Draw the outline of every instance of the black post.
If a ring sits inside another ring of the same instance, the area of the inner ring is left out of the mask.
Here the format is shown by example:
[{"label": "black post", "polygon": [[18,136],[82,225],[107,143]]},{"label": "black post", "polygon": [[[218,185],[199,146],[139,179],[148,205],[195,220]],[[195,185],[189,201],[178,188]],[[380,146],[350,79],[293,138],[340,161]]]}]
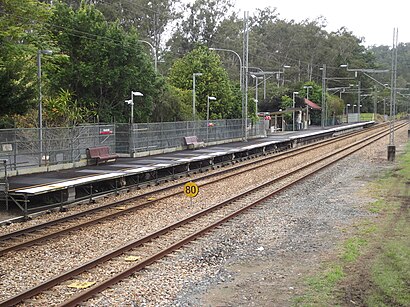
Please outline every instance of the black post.
[{"label": "black post", "polygon": [[395,149],[396,149],[395,145],[388,145],[388,161],[394,161],[395,159]]}]

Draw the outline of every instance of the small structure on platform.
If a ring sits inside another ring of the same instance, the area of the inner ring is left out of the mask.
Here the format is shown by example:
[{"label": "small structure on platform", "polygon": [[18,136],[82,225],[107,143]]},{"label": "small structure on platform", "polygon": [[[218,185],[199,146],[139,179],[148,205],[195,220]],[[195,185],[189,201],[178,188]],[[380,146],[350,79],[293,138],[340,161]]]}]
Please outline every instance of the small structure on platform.
[{"label": "small structure on platform", "polygon": [[116,161],[116,160],[119,156],[116,154],[111,154],[110,152],[110,148],[107,146],[98,146],[100,147],[96,147],[88,148],[86,150],[88,159],[97,164],[97,165],[101,163],[101,162]]},{"label": "small structure on platform", "polygon": [[196,149],[200,148],[205,147],[205,143],[201,141],[199,141],[197,136],[186,136],[188,137],[184,137],[185,144],[187,145],[189,149]]}]

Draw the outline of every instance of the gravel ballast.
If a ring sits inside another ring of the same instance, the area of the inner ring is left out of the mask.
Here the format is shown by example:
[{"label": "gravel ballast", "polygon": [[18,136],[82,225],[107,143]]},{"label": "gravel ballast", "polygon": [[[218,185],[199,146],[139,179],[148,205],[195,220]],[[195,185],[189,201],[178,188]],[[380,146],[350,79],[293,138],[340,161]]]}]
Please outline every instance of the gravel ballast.
[{"label": "gravel ballast", "polygon": [[[395,164],[387,161],[387,137],[373,145],[347,158],[296,186],[211,233],[206,237],[141,272],[120,283],[116,287],[87,302],[92,306],[291,306],[294,298],[304,293],[303,279],[310,274],[314,274],[323,262],[331,260],[340,247],[343,240],[353,231],[356,225],[365,219],[377,218],[377,215],[369,212],[366,205],[374,201],[369,195],[362,193],[368,182],[374,180],[388,169],[394,168]],[[395,135],[397,156],[407,143],[407,127]]]},{"label": "gravel ballast", "polygon": [[[154,265],[122,282],[93,299],[87,304],[94,306],[208,306],[227,306],[250,305],[260,306],[289,305],[289,298],[301,293],[299,279],[312,271],[338,247],[338,243],[355,223],[363,218],[372,217],[364,207],[371,200],[357,194],[367,181],[374,178],[383,170],[394,165],[386,162],[387,148],[385,139],[374,146],[350,157],[293,188],[288,190],[277,197],[214,231],[204,238]],[[67,268],[92,257],[104,240],[120,235],[105,225],[104,231],[79,234],[64,241],[64,246],[56,242],[49,251],[51,257],[56,251],[65,260]],[[148,232],[159,212],[151,212],[153,220],[145,219],[126,230],[124,222],[118,231],[133,236],[142,231]],[[40,246],[36,250],[20,253],[27,267],[36,263],[35,259],[44,259],[48,257]],[[396,142],[404,144],[407,140],[407,129],[403,129],[396,137]],[[88,241],[88,249],[80,248],[79,236]],[[24,283],[30,284],[30,278],[35,284],[35,276],[24,275]],[[57,267],[53,268],[50,261],[47,270],[50,276],[55,274]],[[185,207],[173,212],[176,216],[189,209]],[[47,268],[36,266],[41,274]],[[204,205],[196,201],[193,206]],[[12,268],[2,268],[11,272]],[[101,234],[103,238],[96,240]]]}]

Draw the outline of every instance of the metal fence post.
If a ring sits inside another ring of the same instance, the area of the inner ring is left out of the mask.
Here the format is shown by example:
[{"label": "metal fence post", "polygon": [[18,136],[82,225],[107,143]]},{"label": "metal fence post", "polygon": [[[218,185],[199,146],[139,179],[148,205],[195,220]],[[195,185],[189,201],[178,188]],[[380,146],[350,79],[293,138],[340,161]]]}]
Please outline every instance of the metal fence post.
[{"label": "metal fence post", "polygon": [[5,198],[6,207],[6,211],[8,211],[9,208],[8,203],[8,187],[9,189],[8,182],[7,165],[7,159],[5,159],[3,160],[4,172],[4,185],[1,185],[5,188],[1,190],[4,192]]}]

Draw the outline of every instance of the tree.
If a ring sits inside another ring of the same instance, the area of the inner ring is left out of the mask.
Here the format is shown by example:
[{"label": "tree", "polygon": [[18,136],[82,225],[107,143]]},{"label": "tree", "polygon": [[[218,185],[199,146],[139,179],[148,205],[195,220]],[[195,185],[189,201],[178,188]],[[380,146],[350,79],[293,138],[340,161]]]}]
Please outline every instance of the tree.
[{"label": "tree", "polygon": [[[43,100],[43,122],[45,126],[52,127],[69,127],[84,123],[90,122],[95,117],[96,113],[83,107],[79,107],[78,102],[73,100],[71,93],[62,89],[57,96],[47,98]],[[21,128],[32,128],[37,126],[37,109],[32,109],[24,115],[18,114],[14,114],[12,117],[16,127]]]},{"label": "tree", "polygon": [[188,121],[192,120],[192,91],[178,88],[171,85],[167,84],[162,93],[159,99],[160,103],[156,104],[153,114],[153,122],[176,121]]},{"label": "tree", "polygon": [[[196,78],[196,109],[199,118],[205,119],[207,110],[207,96],[213,96],[218,99],[210,104],[210,119],[232,118],[236,118],[240,117],[241,101],[238,89],[234,89],[228,79],[226,71],[222,68],[219,56],[214,52],[205,47],[199,47],[175,62],[170,71],[168,79],[171,85],[185,91],[192,91],[193,85],[193,73],[203,73]],[[192,112],[192,106],[189,111]]]},{"label": "tree", "polygon": [[186,4],[183,9],[184,12],[188,12],[189,15],[178,24],[176,30],[171,38],[167,43],[169,50],[173,57],[180,57],[200,45],[205,45],[209,47],[212,45],[218,28],[225,19],[233,6],[232,0],[197,0],[192,4]]},{"label": "tree", "polygon": [[[215,32],[214,37],[211,43],[211,47],[226,49],[235,51],[242,58],[242,35],[243,21],[238,18],[234,13],[231,16],[223,20],[218,27]],[[218,55],[219,55],[230,77],[230,80],[234,80],[235,84],[239,84],[240,68],[240,62],[237,56],[233,52],[218,51]]]},{"label": "tree", "polygon": [[0,5],[0,104],[0,127],[5,127],[12,126],[11,115],[16,114],[23,114],[36,105],[37,101],[36,54],[39,49],[49,49],[52,44],[49,34],[45,28],[44,23],[51,14],[47,5],[34,0],[1,0]]},{"label": "tree", "polygon": [[139,34],[141,39],[149,41],[159,51],[161,47],[162,38],[167,26],[180,15],[176,10],[180,0],[118,0],[94,0],[93,2],[96,8],[101,11],[107,20],[113,22],[117,21],[127,29],[135,28]]},{"label": "tree", "polygon": [[65,89],[73,94],[73,99],[78,101],[80,108],[95,110],[100,121],[126,121],[129,117],[129,110],[124,101],[130,99],[131,91],[141,91],[145,97],[138,102],[138,106],[134,108],[136,121],[149,121],[153,111],[154,97],[158,97],[163,85],[154,73],[151,59],[144,51],[137,34],[133,29],[127,32],[117,23],[106,22],[104,16],[94,7],[83,3],[76,11],[64,4],[57,4],[54,8],[54,13],[51,20],[53,35],[63,53],[68,56],[68,61],[61,63],[57,69],[51,73],[53,90]]}]

